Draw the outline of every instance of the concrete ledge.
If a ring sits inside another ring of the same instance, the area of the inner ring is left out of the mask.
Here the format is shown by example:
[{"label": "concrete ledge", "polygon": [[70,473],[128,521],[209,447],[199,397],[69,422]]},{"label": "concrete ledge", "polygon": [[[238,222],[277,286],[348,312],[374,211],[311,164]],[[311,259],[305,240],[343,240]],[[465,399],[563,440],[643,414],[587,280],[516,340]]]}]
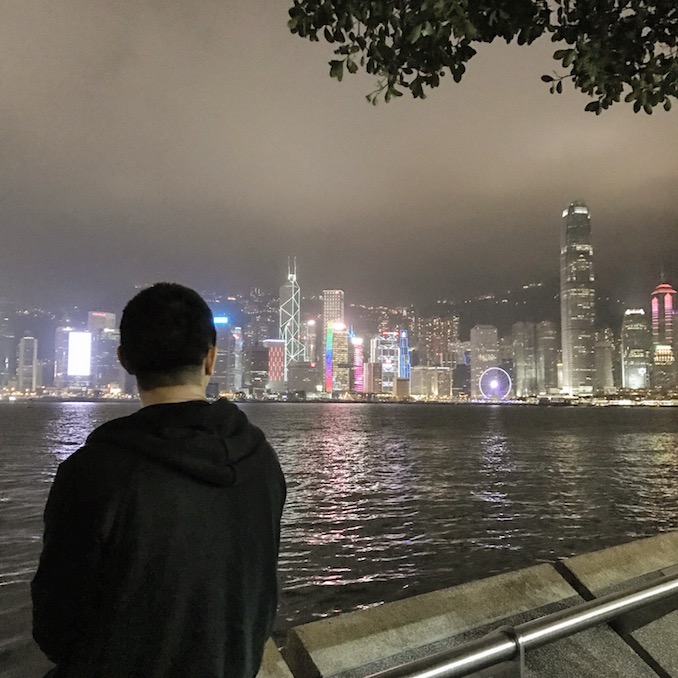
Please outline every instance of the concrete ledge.
[{"label": "concrete ledge", "polygon": [[260,669],[257,674],[257,678],[293,678],[290,670],[288,666],[285,662],[276,645],[272,639],[269,639],[265,645],[264,652]]},{"label": "concrete ledge", "polygon": [[[638,540],[603,550],[563,560],[557,566],[569,581],[588,598],[600,597],[642,583],[649,583],[665,574],[678,573],[678,532],[671,532],[642,540]],[[616,620],[611,625],[647,663],[662,675],[678,676],[678,595],[659,604],[645,608]]]},{"label": "concrete ledge", "polygon": [[[293,628],[288,635],[285,656],[295,678],[315,678],[331,676],[357,678],[453,647],[504,625],[513,625],[583,602],[581,598],[550,564],[533,567],[351,613]],[[546,677],[625,676],[636,678],[656,676],[608,627],[580,633],[575,639],[566,639],[528,655],[529,675]],[[568,665],[576,669],[570,674]]]},{"label": "concrete ledge", "polygon": [[678,532],[670,532],[653,537],[633,541],[605,549],[562,560],[561,563],[590,591],[596,595],[601,595],[601,591],[620,585],[628,586],[630,582],[648,575],[652,578],[660,576],[661,570],[678,565]]}]

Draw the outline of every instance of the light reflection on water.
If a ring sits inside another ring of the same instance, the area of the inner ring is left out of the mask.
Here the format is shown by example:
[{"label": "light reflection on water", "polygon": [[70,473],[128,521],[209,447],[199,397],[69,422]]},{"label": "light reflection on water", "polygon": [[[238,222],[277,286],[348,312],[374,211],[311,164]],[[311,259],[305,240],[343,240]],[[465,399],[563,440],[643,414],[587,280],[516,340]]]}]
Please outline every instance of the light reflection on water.
[{"label": "light reflection on water", "polygon": [[[283,589],[279,629],[342,610],[350,610],[540,562],[600,548],[633,538],[678,528],[678,419],[674,410],[630,408],[558,408],[409,405],[307,404],[243,404],[246,414],[264,429],[278,452],[287,477],[288,491],[280,566]],[[43,504],[58,462],[75,450],[98,423],[134,411],[132,404],[0,403],[0,549],[2,556],[1,584],[29,581],[39,550]]]}]

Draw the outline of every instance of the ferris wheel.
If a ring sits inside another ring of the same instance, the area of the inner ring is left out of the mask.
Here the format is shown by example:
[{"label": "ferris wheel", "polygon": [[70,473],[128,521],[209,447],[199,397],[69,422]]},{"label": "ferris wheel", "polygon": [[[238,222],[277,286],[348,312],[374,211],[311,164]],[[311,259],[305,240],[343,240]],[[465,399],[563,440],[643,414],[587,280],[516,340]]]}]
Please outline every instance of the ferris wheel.
[{"label": "ferris wheel", "polygon": [[512,382],[509,374],[504,369],[497,367],[493,367],[484,371],[481,375],[479,381],[479,389],[484,399],[489,400],[505,400],[510,394],[512,387]]}]

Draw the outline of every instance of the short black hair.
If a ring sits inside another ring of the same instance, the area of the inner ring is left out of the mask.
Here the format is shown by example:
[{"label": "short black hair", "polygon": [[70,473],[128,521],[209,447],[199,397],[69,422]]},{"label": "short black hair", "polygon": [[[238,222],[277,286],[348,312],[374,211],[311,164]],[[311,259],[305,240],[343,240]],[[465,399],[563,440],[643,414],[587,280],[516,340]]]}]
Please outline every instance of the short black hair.
[{"label": "short black hair", "polygon": [[187,376],[194,372],[194,368],[201,365],[210,348],[216,344],[216,334],[212,312],[199,294],[193,290],[177,283],[162,282],[144,289],[129,301],[123,311],[120,327],[120,350],[122,362],[129,373],[135,375],[140,389],[144,390],[186,383]]}]

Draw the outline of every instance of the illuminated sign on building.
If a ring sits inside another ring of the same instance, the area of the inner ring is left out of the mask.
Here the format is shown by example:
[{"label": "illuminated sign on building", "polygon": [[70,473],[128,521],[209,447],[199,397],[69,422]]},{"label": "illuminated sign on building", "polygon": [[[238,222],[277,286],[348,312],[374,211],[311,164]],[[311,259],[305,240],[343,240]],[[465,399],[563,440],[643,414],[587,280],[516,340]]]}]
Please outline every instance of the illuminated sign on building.
[{"label": "illuminated sign on building", "polygon": [[67,375],[73,377],[87,377],[91,375],[92,336],[90,332],[72,331],[68,333],[68,348]]},{"label": "illuminated sign on building", "polygon": [[229,323],[229,317],[225,316],[214,316],[214,324],[217,325],[224,325]]}]

